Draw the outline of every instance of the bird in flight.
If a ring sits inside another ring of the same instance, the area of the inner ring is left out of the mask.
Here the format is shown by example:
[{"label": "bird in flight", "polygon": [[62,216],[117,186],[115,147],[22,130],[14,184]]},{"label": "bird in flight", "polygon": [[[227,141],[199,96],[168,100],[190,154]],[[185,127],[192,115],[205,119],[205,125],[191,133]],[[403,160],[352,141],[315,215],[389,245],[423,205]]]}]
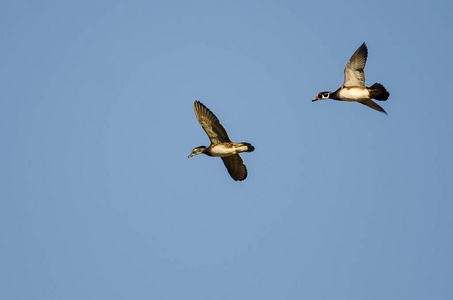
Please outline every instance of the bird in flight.
[{"label": "bird in flight", "polygon": [[224,127],[220,123],[217,117],[205,106],[199,101],[194,101],[194,108],[195,114],[200,124],[210,139],[211,143],[208,147],[204,146],[200,146],[193,149],[191,154],[188,156],[189,158],[195,155],[203,153],[209,156],[217,157],[221,157],[221,158],[231,177],[236,181],[241,181],[247,178],[247,170],[239,153],[242,152],[252,152],[255,148],[249,143],[244,142],[240,143],[231,142],[231,141]]},{"label": "bird in flight", "polygon": [[368,51],[365,43],[363,43],[355,52],[350,59],[345,68],[344,71],[345,80],[342,86],[334,92],[320,92],[312,101],[331,99],[342,101],[356,102],[360,103],[385,114],[387,114],[384,109],[372,100],[373,99],[384,101],[388,99],[390,93],[380,83],[376,83],[369,87],[365,87],[365,77],[364,68],[366,63]]}]

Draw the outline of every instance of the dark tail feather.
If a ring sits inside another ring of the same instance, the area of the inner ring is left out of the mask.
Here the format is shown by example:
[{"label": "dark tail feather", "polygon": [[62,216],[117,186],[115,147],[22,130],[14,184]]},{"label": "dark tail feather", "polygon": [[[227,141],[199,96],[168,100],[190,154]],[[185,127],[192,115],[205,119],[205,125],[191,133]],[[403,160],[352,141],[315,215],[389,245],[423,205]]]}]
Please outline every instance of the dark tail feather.
[{"label": "dark tail feather", "polygon": [[244,142],[240,144],[242,144],[248,146],[248,149],[244,152],[253,152],[255,150],[254,146],[253,146],[249,143]]},{"label": "dark tail feather", "polygon": [[383,101],[387,100],[389,96],[389,92],[386,90],[384,86],[379,83],[376,83],[369,87],[370,95],[370,97],[377,100]]}]

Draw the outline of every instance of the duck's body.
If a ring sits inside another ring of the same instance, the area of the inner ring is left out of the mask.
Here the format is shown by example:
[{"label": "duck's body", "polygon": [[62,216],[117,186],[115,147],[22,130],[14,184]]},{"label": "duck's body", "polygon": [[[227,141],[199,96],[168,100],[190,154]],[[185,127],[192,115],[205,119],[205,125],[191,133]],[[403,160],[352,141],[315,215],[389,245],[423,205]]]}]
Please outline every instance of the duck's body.
[{"label": "duck's body", "polygon": [[254,147],[248,143],[239,143],[231,142],[225,129],[220,123],[216,116],[205,106],[200,101],[194,101],[194,108],[197,119],[207,134],[211,141],[210,147],[202,146],[194,148],[189,156],[189,158],[195,155],[203,153],[209,156],[217,157],[221,157],[231,177],[237,181],[243,181],[247,176],[247,170],[239,153],[244,152],[250,152],[254,151]]},{"label": "duck's body", "polygon": [[330,92],[320,92],[312,101],[328,99],[332,99],[341,101],[356,102],[360,103],[381,112],[387,114],[384,109],[374,102],[372,99],[383,101],[387,100],[389,96],[388,91],[381,84],[377,83],[373,84],[370,88],[365,86],[365,77],[364,68],[366,63],[368,51],[364,42],[355,52],[350,59],[344,70],[345,80],[343,84],[339,89],[332,93]]},{"label": "duck's body", "polygon": [[225,143],[212,144],[203,151],[203,153],[209,156],[218,157],[225,157],[229,156],[243,152],[251,152],[250,150],[255,148],[251,145],[252,144],[246,143],[245,143],[223,142]]},{"label": "duck's body", "polygon": [[339,89],[330,95],[330,99],[332,99],[344,101],[355,102],[370,99],[370,93],[368,89],[368,88],[361,86],[350,86],[348,87],[343,87]]}]

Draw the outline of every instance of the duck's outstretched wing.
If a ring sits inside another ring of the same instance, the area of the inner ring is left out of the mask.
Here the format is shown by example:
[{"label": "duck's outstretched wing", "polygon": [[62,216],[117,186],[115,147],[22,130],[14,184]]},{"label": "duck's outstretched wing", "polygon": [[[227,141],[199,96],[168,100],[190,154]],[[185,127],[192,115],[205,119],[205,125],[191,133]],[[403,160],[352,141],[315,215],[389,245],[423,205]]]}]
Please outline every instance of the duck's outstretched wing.
[{"label": "duck's outstretched wing", "polygon": [[241,181],[247,178],[247,170],[240,155],[239,154],[235,154],[227,157],[221,157],[231,177],[236,181]]},{"label": "duck's outstretched wing", "polygon": [[355,52],[351,57],[344,70],[345,80],[343,86],[365,86],[365,77],[364,68],[366,63],[368,51],[367,52],[367,47],[364,42]]},{"label": "duck's outstretched wing", "polygon": [[225,142],[230,142],[228,135],[224,127],[220,123],[217,117],[205,106],[199,101],[194,101],[194,110],[197,118],[199,122],[207,134],[213,144]]},{"label": "duck's outstretched wing", "polygon": [[369,100],[358,101],[358,102],[371,108],[378,111],[383,113],[387,115],[386,111],[380,106],[372,100],[371,99]]}]

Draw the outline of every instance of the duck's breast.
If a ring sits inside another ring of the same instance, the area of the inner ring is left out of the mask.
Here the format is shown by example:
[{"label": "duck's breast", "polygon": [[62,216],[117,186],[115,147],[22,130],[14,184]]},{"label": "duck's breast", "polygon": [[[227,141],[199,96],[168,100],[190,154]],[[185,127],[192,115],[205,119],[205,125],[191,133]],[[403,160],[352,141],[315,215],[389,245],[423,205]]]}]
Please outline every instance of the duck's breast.
[{"label": "duck's breast", "polygon": [[346,87],[340,90],[339,95],[340,99],[343,101],[359,101],[363,100],[370,99],[370,94],[367,88],[363,87],[359,86],[361,87]]},{"label": "duck's breast", "polygon": [[226,144],[219,144],[212,146],[210,150],[211,156],[219,157],[223,157],[232,155],[237,153],[237,148],[232,144],[234,143],[230,143]]}]

